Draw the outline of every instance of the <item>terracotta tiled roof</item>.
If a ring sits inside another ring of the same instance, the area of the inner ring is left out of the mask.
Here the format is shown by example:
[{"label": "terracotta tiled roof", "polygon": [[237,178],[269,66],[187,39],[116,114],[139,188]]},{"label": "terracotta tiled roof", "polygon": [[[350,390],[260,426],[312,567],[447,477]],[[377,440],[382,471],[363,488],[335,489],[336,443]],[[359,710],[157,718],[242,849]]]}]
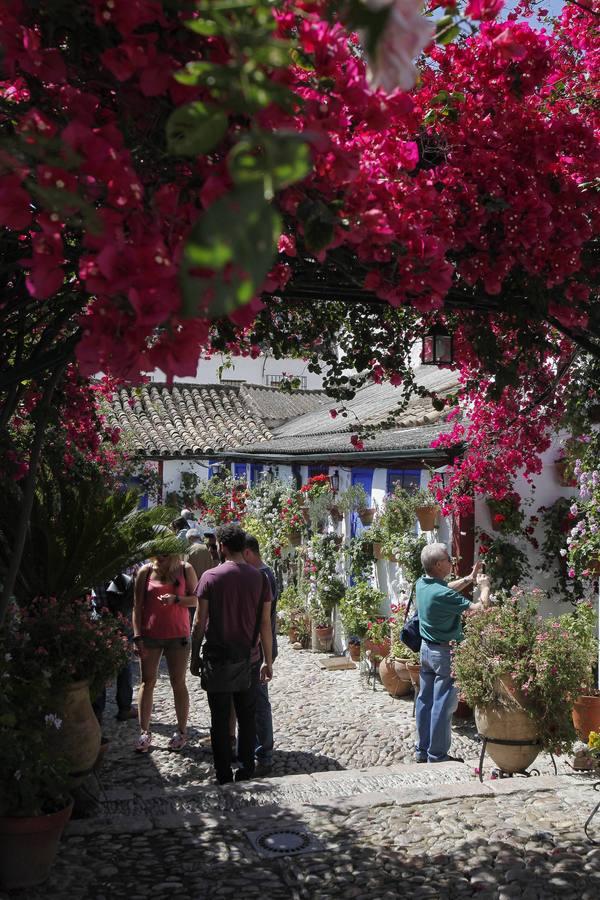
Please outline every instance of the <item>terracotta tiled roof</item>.
[{"label": "terracotta tiled roof", "polygon": [[272,421],[281,422],[315,408],[322,402],[323,393],[303,391],[285,395],[278,389],[244,385],[203,385],[180,383],[170,385],[151,383],[137,388],[121,389],[112,402],[109,417],[111,424],[119,427],[127,434],[127,441],[132,452],[144,457],[169,459],[194,456],[205,458],[215,452],[270,440],[273,436],[268,424]]}]

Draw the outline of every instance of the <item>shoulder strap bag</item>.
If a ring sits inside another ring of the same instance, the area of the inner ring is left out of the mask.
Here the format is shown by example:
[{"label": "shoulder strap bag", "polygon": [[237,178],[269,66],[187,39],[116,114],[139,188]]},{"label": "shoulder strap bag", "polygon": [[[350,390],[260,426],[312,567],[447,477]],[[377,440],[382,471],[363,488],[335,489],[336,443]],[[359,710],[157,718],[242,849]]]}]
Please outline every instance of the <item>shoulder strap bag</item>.
[{"label": "shoulder strap bag", "polygon": [[408,617],[415,590],[415,585],[413,584],[405,615],[404,623],[400,633],[400,638],[402,642],[414,652],[419,652],[421,647],[422,639],[420,631],[418,613],[416,610],[409,620]]}]

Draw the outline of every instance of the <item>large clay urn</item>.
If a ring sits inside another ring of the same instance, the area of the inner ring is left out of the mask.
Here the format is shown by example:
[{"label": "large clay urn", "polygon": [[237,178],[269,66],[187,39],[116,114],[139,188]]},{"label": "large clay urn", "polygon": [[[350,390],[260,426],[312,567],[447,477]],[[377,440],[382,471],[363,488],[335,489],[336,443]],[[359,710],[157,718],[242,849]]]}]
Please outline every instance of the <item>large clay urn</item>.
[{"label": "large clay urn", "polygon": [[600,731],[600,696],[586,695],[580,695],[575,700],[572,713],[573,723],[579,738],[587,743],[590,731]]},{"label": "large clay urn", "polygon": [[379,674],[381,682],[388,693],[393,697],[397,697],[405,695],[411,692],[412,686],[409,673],[408,673],[405,661],[394,657],[389,656],[381,660],[379,667]]},{"label": "large clay urn", "polygon": [[[485,750],[500,769],[508,773],[522,772],[535,760],[540,750],[537,726],[527,712],[527,698],[514,683],[510,675],[502,675],[495,681],[495,693],[498,700],[485,706],[475,708],[475,723],[480,736],[489,738]],[[498,740],[515,741],[523,741],[523,744],[501,744],[491,742],[494,738]]]},{"label": "large clay urn", "polygon": [[92,770],[99,755],[101,742],[101,729],[92,707],[90,697],[88,681],[80,681],[71,684],[65,691],[63,704],[55,711],[62,721],[62,727],[55,731],[52,737],[52,746],[57,754],[66,756],[70,763],[70,770],[73,786],[79,784]]}]

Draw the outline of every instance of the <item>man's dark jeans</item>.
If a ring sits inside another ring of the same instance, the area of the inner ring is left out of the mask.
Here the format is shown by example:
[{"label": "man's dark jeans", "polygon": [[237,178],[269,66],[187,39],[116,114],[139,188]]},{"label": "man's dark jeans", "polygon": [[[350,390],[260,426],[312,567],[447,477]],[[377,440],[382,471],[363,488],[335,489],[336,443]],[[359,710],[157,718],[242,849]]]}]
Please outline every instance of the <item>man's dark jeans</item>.
[{"label": "man's dark jeans", "polygon": [[211,713],[211,741],[215,771],[219,783],[226,783],[233,780],[231,765],[232,759],[232,751],[229,732],[229,720],[231,701],[233,699],[238,725],[238,758],[246,774],[250,775],[254,772],[256,731],[255,725],[256,695],[260,672],[260,661],[252,665],[251,676],[251,685],[248,691],[229,693],[206,692]]},{"label": "man's dark jeans", "polygon": [[[119,712],[131,709],[133,694],[133,684],[131,663],[129,660],[124,667],[119,671],[116,677],[116,700]],[[94,700],[92,705],[98,719],[101,723],[106,704],[106,686],[104,686],[101,691]]]}]

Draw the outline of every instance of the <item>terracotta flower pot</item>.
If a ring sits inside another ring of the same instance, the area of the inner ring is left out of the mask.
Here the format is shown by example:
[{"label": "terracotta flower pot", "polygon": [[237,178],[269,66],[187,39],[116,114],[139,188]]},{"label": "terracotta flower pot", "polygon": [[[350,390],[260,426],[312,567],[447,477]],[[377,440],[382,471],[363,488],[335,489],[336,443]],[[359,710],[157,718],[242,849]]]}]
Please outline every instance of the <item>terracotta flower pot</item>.
[{"label": "terracotta flower pot", "polygon": [[581,695],[574,701],[572,715],[573,723],[579,738],[587,743],[590,731],[600,731],[600,696],[588,695]]},{"label": "terracotta flower pot", "polygon": [[302,535],[300,531],[291,531],[288,535],[288,541],[291,546],[300,546],[302,542]]},{"label": "terracotta flower pot", "polygon": [[343,515],[338,506],[332,506],[328,508],[329,515],[334,523],[338,523],[343,520]]},{"label": "terracotta flower pot", "polygon": [[361,649],[361,643],[348,643],[348,650],[350,658],[355,662],[360,661]]},{"label": "terracotta flower pot", "polygon": [[71,815],[73,802],[64,809],[52,814],[32,817],[0,817],[0,887],[6,890],[29,887],[43,883],[48,877],[57,852],[59,843],[63,830]]},{"label": "terracotta flower pot", "polygon": [[379,560],[383,559],[382,546],[380,542],[373,542],[373,555],[375,560]]},{"label": "terracotta flower pot", "polygon": [[308,507],[302,507],[301,509],[301,513],[306,524],[310,524],[311,519],[310,516],[310,511]]},{"label": "terracotta flower pot", "polygon": [[432,531],[436,526],[439,513],[439,507],[435,506],[430,506],[426,507],[418,507],[414,510],[420,526],[423,531]]},{"label": "terracotta flower pot", "polygon": [[92,771],[100,752],[101,740],[101,729],[92,707],[89,692],[89,684],[86,680],[71,684],[66,690],[62,704],[54,711],[62,721],[62,727],[54,732],[50,741],[51,747],[58,755],[67,757],[70,764],[70,772],[73,786],[80,784]]},{"label": "terracotta flower pot", "polygon": [[316,645],[315,649],[326,652],[330,651],[332,644],[334,631],[333,626],[329,626],[325,627],[315,627]]},{"label": "terracotta flower pot", "polygon": [[416,692],[418,693],[420,686],[420,663],[407,663],[406,666],[410,679]]},{"label": "terracotta flower pot", "polygon": [[375,508],[360,508],[357,512],[359,518],[363,526],[368,526],[372,524],[376,512]]},{"label": "terracotta flower pot", "polygon": [[567,474],[567,461],[560,459],[555,461],[554,466],[557,479],[560,485],[565,486],[573,487],[577,485],[577,480]]},{"label": "terracotta flower pot", "polygon": [[365,638],[364,645],[365,651],[371,651],[371,659],[381,659],[387,656],[390,650],[390,640],[388,639],[382,642],[374,642]]},{"label": "terracotta flower pot", "polygon": [[384,687],[391,696],[396,697],[402,696],[410,693],[412,688],[410,678],[405,661],[397,658],[388,656],[381,660],[379,667],[379,676]]}]

